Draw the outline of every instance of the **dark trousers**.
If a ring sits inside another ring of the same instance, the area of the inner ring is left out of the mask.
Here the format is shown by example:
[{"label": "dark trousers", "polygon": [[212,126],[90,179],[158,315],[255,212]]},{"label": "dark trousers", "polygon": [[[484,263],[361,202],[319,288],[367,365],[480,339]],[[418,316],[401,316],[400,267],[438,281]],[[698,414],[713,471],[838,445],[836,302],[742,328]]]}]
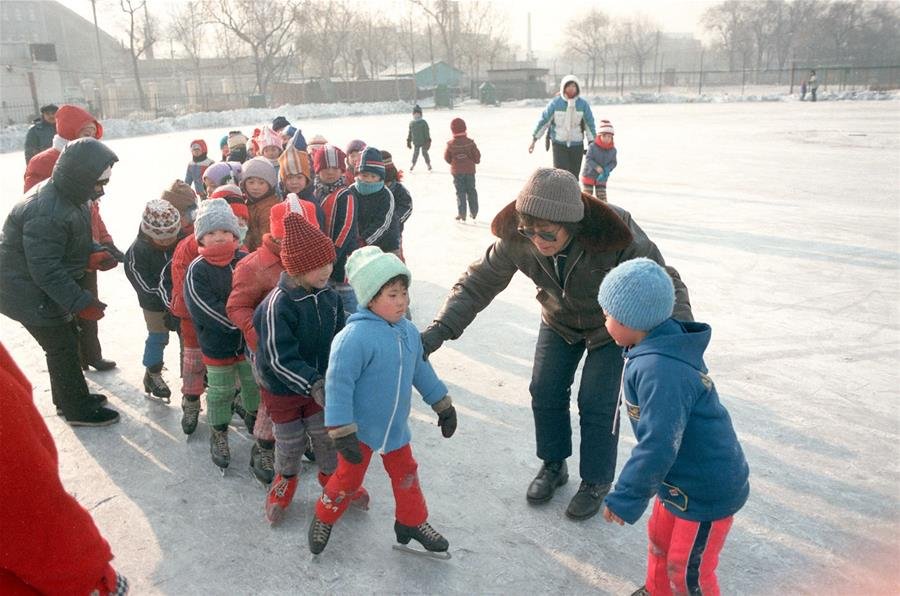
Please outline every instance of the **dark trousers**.
[{"label": "dark trousers", "polygon": [[466,209],[467,203],[470,216],[474,219],[478,213],[478,196],[475,184],[475,174],[454,174],[453,178],[457,199],[458,214],[460,218],[466,219]]},{"label": "dark trousers", "polygon": [[430,167],[430,158],[428,152],[428,148],[424,145],[414,145],[412,160],[413,167],[416,163],[419,155],[420,150],[427,166]]},{"label": "dark trousers", "polygon": [[[544,461],[561,461],[572,455],[572,444],[570,414],[570,396],[576,370],[585,350],[584,341],[571,345],[547,325],[542,322],[538,335],[530,390],[536,435],[537,457]],[[582,480],[592,483],[611,483],[614,477],[617,451],[618,427],[613,428],[623,362],[622,349],[611,342],[588,352],[584,365],[577,399],[581,434],[580,455],[580,473]]]},{"label": "dark trousers", "polygon": [[[80,356],[82,364],[96,362],[102,358],[102,351],[98,336],[98,321],[77,318],[78,340],[78,352]],[[78,282],[81,288],[90,292],[96,299],[98,296],[97,275],[97,271],[87,271],[84,275]]]},{"label": "dark trousers", "polygon": [[553,155],[553,167],[556,168],[566,170],[573,174],[578,180],[579,178],[583,155],[583,148],[581,144],[570,147],[560,144],[552,143]]},{"label": "dark trousers", "polygon": [[88,404],[88,388],[79,362],[77,329],[74,322],[55,326],[25,326],[26,330],[35,338],[45,353],[51,388],[52,401],[55,406],[62,409],[65,417],[81,413]]}]

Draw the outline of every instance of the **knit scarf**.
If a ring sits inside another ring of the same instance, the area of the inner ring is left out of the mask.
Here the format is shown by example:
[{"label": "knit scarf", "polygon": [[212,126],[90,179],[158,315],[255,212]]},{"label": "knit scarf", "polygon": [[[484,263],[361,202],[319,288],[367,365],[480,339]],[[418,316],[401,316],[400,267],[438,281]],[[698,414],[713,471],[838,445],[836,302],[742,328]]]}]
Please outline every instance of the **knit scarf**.
[{"label": "knit scarf", "polygon": [[357,189],[361,195],[369,195],[378,192],[384,188],[384,181],[380,180],[376,182],[364,182],[361,180],[357,180],[355,183]]},{"label": "knit scarf", "polygon": [[327,196],[344,185],[343,176],[331,183],[323,183],[317,176],[315,179],[314,190],[316,196]]},{"label": "knit scarf", "polygon": [[203,153],[202,153],[198,156],[193,156],[192,154],[192,158],[193,162],[198,163],[205,161],[207,158],[207,153],[205,152]]},{"label": "knit scarf", "polygon": [[216,266],[222,267],[230,264],[234,257],[239,245],[236,239],[229,242],[220,243],[209,246],[198,246],[198,252],[205,260]]},{"label": "knit scarf", "polygon": [[595,138],[594,143],[599,147],[606,150],[610,149],[614,147],[614,139],[607,144],[603,142],[599,133]]}]

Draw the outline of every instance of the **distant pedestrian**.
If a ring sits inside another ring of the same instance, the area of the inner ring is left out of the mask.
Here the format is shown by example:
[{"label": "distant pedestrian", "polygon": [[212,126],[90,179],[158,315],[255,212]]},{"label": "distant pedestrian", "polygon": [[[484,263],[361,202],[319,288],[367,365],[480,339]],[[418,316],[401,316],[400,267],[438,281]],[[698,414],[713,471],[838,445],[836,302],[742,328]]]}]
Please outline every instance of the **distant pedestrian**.
[{"label": "distant pedestrian", "polygon": [[581,174],[581,181],[585,193],[594,195],[602,201],[607,201],[606,188],[608,179],[610,174],[617,164],[617,151],[614,145],[614,128],[608,120],[602,120],[596,138],[589,146],[585,156],[584,165]]},{"label": "distant pedestrian", "polygon": [[800,86],[800,101],[804,101],[807,91],[807,80],[802,80]]},{"label": "distant pedestrian", "polygon": [[468,207],[469,216],[474,221],[478,213],[478,197],[475,182],[476,165],[480,162],[480,152],[474,141],[467,136],[467,127],[465,121],[460,118],[454,118],[450,125],[453,137],[447,144],[444,156],[445,161],[450,164],[457,198],[457,221],[465,221]]},{"label": "distant pedestrian", "polygon": [[584,149],[583,142],[586,132],[589,140],[597,136],[594,121],[589,104],[580,95],[580,83],[574,75],[568,75],[561,80],[560,93],[550,101],[541,116],[532,134],[532,141],[528,148],[529,153],[533,152],[536,141],[541,137],[545,129],[549,127],[549,135],[553,148],[553,167],[569,171],[577,179],[580,172]]},{"label": "distant pedestrian", "polygon": [[34,120],[26,135],[25,144],[25,158],[26,164],[30,161],[33,156],[51,147],[54,135],[56,134],[55,120],[58,107],[53,104],[48,104],[40,108],[40,117]]},{"label": "distant pedestrian", "polygon": [[417,161],[420,151],[424,159],[428,170],[431,171],[432,169],[428,152],[431,146],[431,140],[429,126],[422,116],[422,107],[415,105],[412,112],[413,119],[409,124],[409,131],[407,141],[407,147],[413,149],[412,163],[410,169],[412,172]]},{"label": "distant pedestrian", "polygon": [[817,90],[819,86],[815,70],[811,70],[809,77],[809,81],[808,85],[812,103],[817,101]]}]

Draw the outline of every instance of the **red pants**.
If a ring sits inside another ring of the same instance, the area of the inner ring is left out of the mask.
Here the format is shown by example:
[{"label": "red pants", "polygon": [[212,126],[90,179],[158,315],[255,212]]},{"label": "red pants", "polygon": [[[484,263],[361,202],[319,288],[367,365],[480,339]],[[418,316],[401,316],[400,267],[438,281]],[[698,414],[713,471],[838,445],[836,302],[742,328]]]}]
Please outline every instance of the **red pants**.
[{"label": "red pants", "polygon": [[706,596],[719,596],[720,592],[715,571],[718,563],[718,558],[732,524],[733,516],[709,522],[694,522],[677,517],[667,510],[660,500],[656,499],[648,526],[649,542],[648,567],[645,585],[651,596],[681,596],[699,592]]},{"label": "red pants", "polygon": [[261,400],[265,405],[272,422],[280,424],[308,418],[324,410],[317,404],[312,397],[294,394],[290,395],[276,395],[260,387]]},{"label": "red pants", "polygon": [[[413,457],[410,445],[408,444],[401,448],[382,455],[383,465],[391,480],[396,505],[395,518],[401,524],[416,527],[427,520],[427,508],[420,486],[417,474],[417,463]],[[334,524],[341,516],[350,504],[351,497],[356,494],[363,483],[373,452],[368,446],[361,442],[359,444],[363,459],[359,464],[350,464],[338,453],[338,467],[327,483],[322,496],[316,504],[316,516],[325,523]]]}]

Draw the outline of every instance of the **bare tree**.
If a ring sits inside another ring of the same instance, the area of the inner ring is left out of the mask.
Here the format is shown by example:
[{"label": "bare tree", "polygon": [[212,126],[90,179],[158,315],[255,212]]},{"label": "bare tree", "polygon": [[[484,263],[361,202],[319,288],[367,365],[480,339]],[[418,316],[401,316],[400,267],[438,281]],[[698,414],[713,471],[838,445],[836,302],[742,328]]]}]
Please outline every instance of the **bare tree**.
[{"label": "bare tree", "polygon": [[294,26],[297,21],[299,0],[280,0],[276,2],[261,2],[257,0],[207,0],[207,13],[213,21],[217,22],[229,33],[234,35],[245,43],[250,48],[254,62],[257,92],[266,95],[269,84],[283,73],[294,52],[294,47],[290,42],[295,33]]},{"label": "bare tree", "polygon": [[146,16],[143,28],[137,20],[136,15],[140,10],[145,9],[146,0],[119,0],[121,9],[128,20],[129,47],[136,86],[142,111],[149,109],[146,95],[142,85],[138,60],[141,56],[155,42],[155,27],[151,18]]},{"label": "bare tree", "polygon": [[728,64],[729,70],[734,70],[737,63],[737,54],[746,52],[747,40],[747,34],[745,18],[746,14],[741,0],[727,0],[722,3],[706,10],[701,17],[701,21],[704,27],[715,34],[719,44],[728,57]]},{"label": "bare tree", "polygon": [[350,0],[318,0],[306,6],[303,12],[303,32],[298,36],[303,48],[310,53],[311,61],[322,78],[332,78],[336,76],[341,62],[346,56],[346,49],[349,45],[352,37],[353,23],[357,18]]},{"label": "bare tree", "polygon": [[593,7],[588,13],[577,15],[565,25],[564,49],[567,54],[583,57],[588,63],[590,67],[590,75],[586,85],[590,88],[594,88],[596,84],[598,62],[602,65],[605,76],[606,64],[606,55],[608,50],[610,21],[608,16],[603,12]]},{"label": "bare tree", "polygon": [[428,17],[438,30],[445,53],[444,59],[451,66],[456,66],[456,46],[459,29],[459,3],[448,0],[409,0],[414,4],[419,7]]},{"label": "bare tree", "polygon": [[491,3],[483,0],[474,0],[461,5],[460,16],[460,29],[457,46],[457,53],[459,64],[465,64],[470,80],[475,81],[479,79],[483,63],[490,63],[492,53],[496,54],[502,46],[494,43],[494,40],[505,40],[504,18]]},{"label": "bare tree", "polygon": [[169,29],[170,36],[181,46],[187,54],[194,68],[194,74],[198,90],[202,97],[205,96],[202,77],[201,55],[204,44],[204,31],[209,22],[204,16],[200,6],[193,2],[189,2],[179,6],[172,14]]},{"label": "bare tree", "polygon": [[659,26],[645,15],[637,15],[622,22],[627,51],[634,65],[638,69],[639,81],[639,86],[643,86],[643,76],[644,64],[657,47]]}]

